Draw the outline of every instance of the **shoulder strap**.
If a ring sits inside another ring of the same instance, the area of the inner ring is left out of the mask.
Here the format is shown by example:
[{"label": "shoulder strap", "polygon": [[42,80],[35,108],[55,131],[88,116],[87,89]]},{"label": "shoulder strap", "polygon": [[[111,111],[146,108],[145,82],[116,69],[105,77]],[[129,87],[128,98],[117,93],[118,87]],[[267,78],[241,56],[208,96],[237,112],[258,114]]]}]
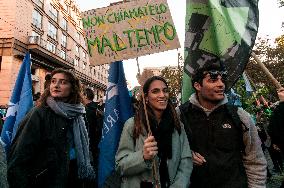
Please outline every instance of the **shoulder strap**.
[{"label": "shoulder strap", "polygon": [[190,126],[190,120],[188,119],[192,118],[191,116],[190,109],[192,108],[192,104],[188,101],[187,102],[179,106],[180,114],[180,119],[181,121],[184,125],[184,129],[186,133],[189,143],[191,144],[192,132]]},{"label": "shoulder strap", "polygon": [[236,126],[240,133],[239,143],[240,143],[242,147],[242,150],[244,153],[245,149],[245,145],[243,139],[243,133],[247,131],[247,128],[244,129],[244,127],[247,127],[242,125],[245,125],[241,120],[238,114],[238,107],[233,105],[226,104],[226,107],[230,116],[231,116],[234,124]]}]

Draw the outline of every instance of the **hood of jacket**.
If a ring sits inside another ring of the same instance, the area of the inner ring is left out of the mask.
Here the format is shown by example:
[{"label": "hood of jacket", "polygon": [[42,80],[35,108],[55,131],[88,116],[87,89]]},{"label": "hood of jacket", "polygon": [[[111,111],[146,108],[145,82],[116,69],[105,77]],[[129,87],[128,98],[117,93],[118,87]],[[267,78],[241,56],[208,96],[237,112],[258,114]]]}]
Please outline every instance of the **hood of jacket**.
[{"label": "hood of jacket", "polygon": [[190,103],[191,103],[196,106],[203,110],[207,115],[208,115],[216,109],[222,105],[226,104],[227,102],[228,104],[228,100],[226,95],[224,95],[224,99],[219,102],[215,107],[209,110],[202,106],[198,100],[196,93],[195,93],[191,95],[189,99]]}]

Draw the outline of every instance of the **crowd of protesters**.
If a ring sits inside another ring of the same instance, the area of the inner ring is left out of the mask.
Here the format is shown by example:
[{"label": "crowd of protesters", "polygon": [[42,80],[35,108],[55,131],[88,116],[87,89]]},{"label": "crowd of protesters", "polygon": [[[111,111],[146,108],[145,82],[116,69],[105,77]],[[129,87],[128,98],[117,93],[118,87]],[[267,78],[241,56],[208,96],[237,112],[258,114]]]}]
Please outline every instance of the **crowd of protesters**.
[{"label": "crowd of protesters", "polygon": [[[279,172],[283,171],[282,153],[284,149],[284,88],[277,91],[280,100],[269,120],[268,130],[263,124],[261,114],[257,114],[256,123],[247,112],[240,108],[228,104],[228,100],[225,94],[226,86],[226,72],[219,63],[214,63],[197,70],[192,79],[192,85],[195,91],[186,103],[175,108],[170,99],[168,84],[164,78],[156,76],[150,78],[144,83],[143,88],[147,113],[144,112],[144,104],[142,100],[134,100],[135,115],[126,122],[123,129],[115,159],[116,171],[120,178],[120,187],[143,188],[149,187],[174,188],[188,187],[193,188],[264,188],[270,175],[264,153],[267,147],[274,165]],[[55,69],[46,79],[44,94],[36,93],[34,107],[21,122],[9,152],[5,154],[1,143],[0,146],[0,188],[28,188],[39,187],[43,188],[86,187],[97,187],[96,173],[98,169],[99,143],[101,136],[103,121],[104,105],[102,99],[95,104],[93,91],[88,88],[82,89],[78,79],[72,72],[62,69]]]}]

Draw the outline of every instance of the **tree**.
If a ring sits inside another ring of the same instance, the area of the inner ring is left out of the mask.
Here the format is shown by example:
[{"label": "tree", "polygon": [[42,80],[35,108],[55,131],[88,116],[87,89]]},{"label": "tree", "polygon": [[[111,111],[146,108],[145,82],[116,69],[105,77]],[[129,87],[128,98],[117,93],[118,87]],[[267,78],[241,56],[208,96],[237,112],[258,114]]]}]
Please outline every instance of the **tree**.
[{"label": "tree", "polygon": [[[259,37],[258,41],[255,45],[254,52],[261,60],[268,69],[277,80],[283,85],[284,81],[284,47],[283,43],[284,39],[284,34],[276,39],[274,43],[270,41],[272,40],[260,38]],[[270,101],[274,101],[277,100],[277,97],[275,88],[271,80],[267,78],[267,77],[261,69],[259,65],[251,58],[246,68],[246,71],[254,85],[256,89],[259,89],[264,87],[268,89],[269,93],[265,97],[269,99]]]},{"label": "tree", "polygon": [[137,79],[139,84],[142,86],[143,86],[146,80],[151,77],[154,76],[153,72],[151,70],[145,69],[142,73],[141,75],[137,75]]},{"label": "tree", "polygon": [[169,66],[162,70],[161,75],[167,82],[169,86],[169,90],[170,96],[172,100],[174,103],[178,103],[180,99],[181,88],[182,80],[182,76],[183,70],[182,66],[175,67],[171,67]]},{"label": "tree", "polygon": [[[262,96],[272,102],[278,101],[278,98],[275,87],[270,79],[267,78],[267,77],[261,69],[259,65],[255,62],[253,58],[251,58],[248,63],[246,68],[246,72],[249,77],[252,84],[255,90],[253,95],[249,95],[245,90],[245,84],[243,79],[241,79],[234,85],[234,89],[241,97],[242,107],[250,113],[255,114],[259,109],[254,102]],[[284,86],[284,35],[277,37],[273,42],[269,39],[262,38],[258,38],[258,39],[253,50],[254,52],[261,60],[276,79]]]}]

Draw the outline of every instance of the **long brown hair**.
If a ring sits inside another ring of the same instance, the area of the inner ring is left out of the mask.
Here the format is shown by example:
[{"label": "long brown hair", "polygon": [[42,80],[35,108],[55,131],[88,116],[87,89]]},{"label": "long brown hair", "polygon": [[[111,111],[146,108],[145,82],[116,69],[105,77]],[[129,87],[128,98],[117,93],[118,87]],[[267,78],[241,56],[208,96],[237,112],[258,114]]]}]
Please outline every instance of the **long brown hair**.
[{"label": "long brown hair", "polygon": [[[67,76],[69,83],[70,81],[71,87],[71,92],[69,97],[67,101],[67,103],[73,104],[77,104],[82,102],[82,96],[81,92],[82,90],[81,85],[79,80],[71,71],[60,68],[57,68],[51,72],[51,78],[56,74],[61,73]],[[38,103],[37,106],[41,106],[46,105],[46,100],[50,95],[50,82],[48,82],[47,86],[44,91],[44,92],[40,98]]]},{"label": "long brown hair", "polygon": [[[147,126],[146,122],[146,118],[142,99],[138,102],[137,107],[137,108],[135,112],[134,121],[135,126],[133,134],[134,139],[138,138],[140,134],[144,135],[143,134],[145,131],[142,131],[145,129],[148,133],[146,126]],[[176,130],[180,133],[181,131],[181,127],[180,122],[179,120],[173,104],[172,104],[171,100],[168,99],[168,103],[166,108],[165,111],[169,111],[174,121],[174,125]],[[145,98],[148,94],[150,86],[151,85],[153,81],[157,80],[161,81],[165,83],[166,87],[168,87],[168,85],[165,79],[159,76],[154,76],[150,78],[144,83],[143,90],[143,92],[145,96]],[[146,107],[149,118],[153,118],[153,120],[155,116],[153,111],[149,105],[150,104],[146,104]]]}]

